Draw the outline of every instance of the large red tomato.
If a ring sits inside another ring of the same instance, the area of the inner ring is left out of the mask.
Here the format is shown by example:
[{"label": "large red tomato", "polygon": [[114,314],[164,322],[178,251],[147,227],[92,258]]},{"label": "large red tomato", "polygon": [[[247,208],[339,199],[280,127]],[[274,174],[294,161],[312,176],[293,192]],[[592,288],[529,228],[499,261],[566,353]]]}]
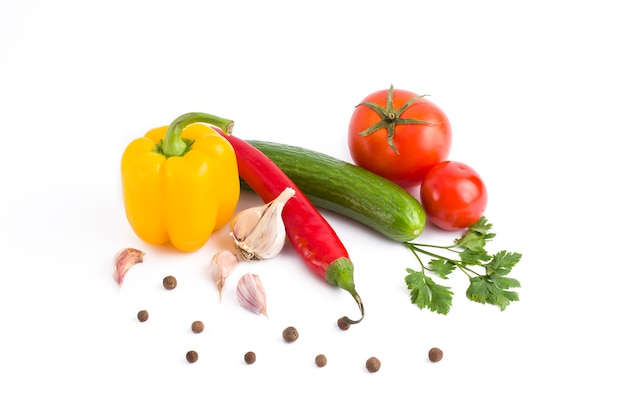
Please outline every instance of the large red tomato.
[{"label": "large red tomato", "polygon": [[444,161],[434,166],[426,175],[421,185],[420,192],[420,199],[429,220],[435,225],[445,230],[460,230],[475,224],[482,216],[486,208],[488,198],[485,184],[476,171],[466,164],[454,161]]},{"label": "large red tomato", "polygon": [[355,164],[390,180],[405,188],[418,186],[430,168],[446,159],[450,151],[452,138],[450,122],[442,110],[432,102],[410,91],[396,90],[391,86],[389,90],[383,90],[375,92],[366,97],[354,110],[349,124],[348,141],[350,153]]}]

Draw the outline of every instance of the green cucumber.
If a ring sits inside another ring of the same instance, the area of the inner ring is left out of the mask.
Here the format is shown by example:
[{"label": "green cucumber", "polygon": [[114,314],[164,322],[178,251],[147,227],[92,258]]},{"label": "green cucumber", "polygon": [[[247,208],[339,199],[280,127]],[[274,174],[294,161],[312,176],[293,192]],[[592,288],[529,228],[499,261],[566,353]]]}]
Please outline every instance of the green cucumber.
[{"label": "green cucumber", "polygon": [[353,219],[398,242],[407,242],[416,238],[423,232],[426,221],[425,211],[419,201],[404,189],[391,181],[360,167],[325,154],[300,147],[269,142],[249,140],[248,142],[266,155],[284,172],[309,199],[316,207],[327,209]]}]

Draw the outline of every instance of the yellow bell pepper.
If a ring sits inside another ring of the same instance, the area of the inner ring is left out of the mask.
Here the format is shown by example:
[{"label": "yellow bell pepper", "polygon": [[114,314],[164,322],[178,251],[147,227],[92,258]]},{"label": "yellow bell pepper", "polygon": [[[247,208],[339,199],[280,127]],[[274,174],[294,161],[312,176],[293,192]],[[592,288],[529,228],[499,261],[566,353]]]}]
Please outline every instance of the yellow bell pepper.
[{"label": "yellow bell pepper", "polygon": [[206,123],[214,125],[228,133],[232,131],[232,121],[203,113],[189,113],[179,117],[168,126],[151,129],[146,135],[131,142],[124,151],[121,162],[122,190],[126,216],[135,234],[147,243],[158,245],[170,243],[179,250],[189,252],[199,249],[206,243],[213,232],[228,223],[234,212],[240,196],[240,186],[237,162],[234,150],[228,141]]}]

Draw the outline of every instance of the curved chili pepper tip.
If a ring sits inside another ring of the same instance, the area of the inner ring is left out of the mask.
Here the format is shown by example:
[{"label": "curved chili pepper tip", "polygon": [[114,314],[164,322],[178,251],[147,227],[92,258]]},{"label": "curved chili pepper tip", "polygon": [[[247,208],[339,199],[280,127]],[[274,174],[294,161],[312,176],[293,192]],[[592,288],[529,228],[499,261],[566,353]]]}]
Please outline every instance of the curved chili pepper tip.
[{"label": "curved chili pepper tip", "polygon": [[343,316],[341,319],[344,323],[349,324],[356,324],[362,321],[364,317],[364,306],[361,299],[359,295],[356,292],[352,294],[359,307],[361,313],[361,317],[357,320],[353,320],[346,316]]},{"label": "curved chili pepper tip", "polygon": [[328,265],[326,272],[326,281],[331,284],[335,285],[351,294],[359,307],[361,314],[361,318],[358,320],[353,320],[344,315],[341,320],[348,324],[355,324],[360,322],[364,316],[364,307],[361,299],[356,290],[353,277],[354,275],[354,267],[350,259],[346,257],[342,257],[335,260]]}]

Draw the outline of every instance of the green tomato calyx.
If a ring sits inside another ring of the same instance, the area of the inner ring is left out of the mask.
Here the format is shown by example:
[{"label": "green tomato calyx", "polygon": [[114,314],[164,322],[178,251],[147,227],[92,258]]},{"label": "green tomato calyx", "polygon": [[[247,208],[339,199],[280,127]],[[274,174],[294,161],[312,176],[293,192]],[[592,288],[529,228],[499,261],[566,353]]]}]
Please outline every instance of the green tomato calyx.
[{"label": "green tomato calyx", "polygon": [[378,130],[385,128],[387,131],[387,141],[390,147],[398,154],[400,154],[394,143],[395,126],[400,125],[417,124],[422,125],[435,126],[438,124],[417,119],[405,118],[401,117],[404,112],[418,100],[426,96],[425,95],[413,97],[396,110],[393,106],[393,85],[391,85],[387,93],[386,103],[384,108],[376,103],[370,102],[364,102],[360,103],[355,107],[365,106],[375,111],[380,116],[381,120],[367,129],[359,132],[359,136],[366,136]]}]

